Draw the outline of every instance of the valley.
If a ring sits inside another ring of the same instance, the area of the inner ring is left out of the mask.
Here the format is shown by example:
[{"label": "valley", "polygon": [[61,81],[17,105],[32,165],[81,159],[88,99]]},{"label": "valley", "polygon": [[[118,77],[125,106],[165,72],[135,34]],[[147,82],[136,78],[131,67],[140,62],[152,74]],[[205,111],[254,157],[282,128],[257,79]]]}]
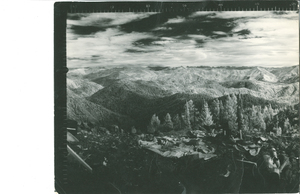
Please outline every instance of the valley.
[{"label": "valley", "polygon": [[94,123],[100,123],[104,126],[116,124],[127,130],[134,125],[143,131],[153,114],[157,114],[162,119],[167,112],[173,116],[181,112],[186,101],[192,100],[197,108],[200,109],[205,99],[210,105],[213,99],[220,98],[229,94],[239,94],[258,100],[262,106],[272,104],[274,109],[287,105],[299,104],[299,67],[295,66],[279,68],[244,67],[155,67],[128,66],[124,67],[101,67],[71,68],[67,75],[67,105],[68,109],[67,113],[68,119],[79,121],[88,121]]}]

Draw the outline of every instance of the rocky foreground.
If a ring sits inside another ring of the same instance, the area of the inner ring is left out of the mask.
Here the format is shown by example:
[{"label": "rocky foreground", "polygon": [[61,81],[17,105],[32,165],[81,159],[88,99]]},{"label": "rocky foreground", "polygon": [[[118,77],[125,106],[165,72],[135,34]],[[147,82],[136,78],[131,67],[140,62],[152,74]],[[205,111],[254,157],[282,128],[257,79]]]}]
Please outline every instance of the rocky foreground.
[{"label": "rocky foreground", "polygon": [[[78,143],[69,143],[70,147],[78,153],[92,168],[93,172],[89,172],[69,156],[68,178],[71,193],[255,193],[278,192],[290,193],[299,191],[299,137],[296,133],[285,136],[277,136],[273,134],[245,134],[243,139],[223,136],[223,133],[209,133],[201,131],[173,131],[159,135],[141,134],[130,134],[119,131],[106,131],[94,133],[82,130],[77,133]],[[270,154],[271,148],[275,148],[278,155],[280,166],[275,168],[271,167],[265,158]]]}]

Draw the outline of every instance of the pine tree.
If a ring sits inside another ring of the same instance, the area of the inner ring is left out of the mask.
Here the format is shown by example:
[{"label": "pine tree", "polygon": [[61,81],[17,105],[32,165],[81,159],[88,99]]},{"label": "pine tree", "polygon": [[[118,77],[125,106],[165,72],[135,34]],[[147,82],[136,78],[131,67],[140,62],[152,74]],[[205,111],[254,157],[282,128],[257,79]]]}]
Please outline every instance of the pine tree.
[{"label": "pine tree", "polygon": [[227,130],[227,135],[232,135],[230,134],[236,133],[237,124],[236,122],[237,118],[236,113],[234,109],[234,102],[229,95],[228,95],[225,102],[224,113],[225,111],[224,118],[225,122],[227,123],[227,127],[224,129]]},{"label": "pine tree", "polygon": [[244,129],[245,128],[244,123],[243,115],[242,112],[243,114],[243,109],[241,96],[239,93],[238,97],[237,114],[238,128],[240,135],[241,140],[242,138],[242,132]]},{"label": "pine tree", "polygon": [[235,94],[232,94],[231,101],[232,99],[232,104],[235,114],[237,114],[237,110],[238,102],[237,98]]},{"label": "pine tree", "polygon": [[198,109],[196,108],[193,110],[195,111],[194,114],[194,122],[192,126],[193,129],[198,129],[200,125],[200,113]]},{"label": "pine tree", "polygon": [[269,110],[267,106],[265,106],[263,110],[263,116],[265,121],[268,122],[271,120],[271,116]]},{"label": "pine tree", "polygon": [[277,114],[274,118],[275,122],[274,129],[273,127],[273,132],[276,133],[276,134],[281,136],[282,132],[282,130],[280,126],[279,125],[279,119]]},{"label": "pine tree", "polygon": [[265,106],[263,110],[263,114],[264,120],[266,124],[266,128],[270,128],[272,124],[272,115],[270,115],[274,113],[270,113],[268,106]]},{"label": "pine tree", "polygon": [[150,123],[147,128],[147,130],[149,133],[153,133],[158,130],[158,129],[160,125],[160,121],[158,117],[158,116],[155,115],[157,114],[154,114],[151,119]]},{"label": "pine tree", "polygon": [[270,120],[270,114],[267,106],[265,106],[263,110],[263,116],[265,120]]},{"label": "pine tree", "polygon": [[251,115],[252,109],[248,107],[249,108],[245,108],[243,116],[244,117],[245,125],[246,129],[251,130],[249,129],[253,129],[251,122]]},{"label": "pine tree", "polygon": [[202,126],[211,127],[209,126],[213,125],[213,122],[211,113],[208,107],[208,105],[206,101],[204,101],[204,104],[200,114],[200,122]]},{"label": "pine tree", "polygon": [[279,119],[277,114],[275,119],[276,121],[276,128],[278,128],[279,124]]},{"label": "pine tree", "polygon": [[187,102],[188,104],[189,113],[190,117],[190,121],[191,125],[195,123],[195,113],[196,115],[195,107],[193,101],[194,100],[190,100]]},{"label": "pine tree", "polygon": [[173,128],[173,123],[171,119],[171,117],[169,113],[167,113],[164,119],[164,128],[168,131],[172,130]]},{"label": "pine tree", "polygon": [[160,124],[160,121],[157,115],[156,118],[156,127],[158,128]]},{"label": "pine tree", "polygon": [[283,132],[286,133],[290,132],[291,126],[288,118],[286,118],[284,122],[284,125]]},{"label": "pine tree", "polygon": [[252,105],[252,109],[250,111],[250,118],[249,116],[250,120],[250,123],[251,129],[257,128],[258,127],[257,118],[257,111],[254,105]]},{"label": "pine tree", "polygon": [[244,126],[243,130],[245,131],[249,131],[250,128],[249,123],[249,118],[247,114],[243,114],[243,122]]},{"label": "pine tree", "polygon": [[231,97],[228,95],[227,95],[225,100],[224,107],[223,118],[225,122],[227,122],[229,118],[228,111],[229,107],[231,107],[232,109],[231,102]]},{"label": "pine tree", "polygon": [[182,128],[181,124],[181,120],[178,114],[177,114],[173,117],[172,121],[173,119],[173,128],[176,130],[180,130]]},{"label": "pine tree", "polygon": [[184,107],[185,112],[184,113],[183,118],[185,125],[187,129],[191,129],[190,117],[190,113],[189,104],[187,101]]},{"label": "pine tree", "polygon": [[266,132],[266,124],[264,120],[263,115],[261,111],[261,107],[259,105],[258,107],[257,113],[257,117],[256,121],[258,125],[258,128],[261,130],[259,131]]},{"label": "pine tree", "polygon": [[224,113],[225,115],[224,111],[225,113],[223,104],[222,100],[219,100],[219,111],[220,109],[219,116],[219,123],[223,128],[224,126]]},{"label": "pine tree", "polygon": [[270,120],[272,120],[274,115],[274,111],[271,105],[272,104],[269,104],[268,109],[268,111],[270,116]]},{"label": "pine tree", "polygon": [[215,123],[217,127],[219,127],[220,111],[220,103],[218,99],[214,99],[212,103],[211,112],[212,112],[213,120]]}]

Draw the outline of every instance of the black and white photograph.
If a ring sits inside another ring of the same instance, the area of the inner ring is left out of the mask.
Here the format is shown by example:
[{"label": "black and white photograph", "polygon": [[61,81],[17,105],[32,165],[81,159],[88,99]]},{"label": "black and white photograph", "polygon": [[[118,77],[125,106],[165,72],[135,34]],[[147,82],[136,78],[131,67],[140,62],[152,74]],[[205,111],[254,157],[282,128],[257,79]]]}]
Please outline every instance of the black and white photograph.
[{"label": "black and white photograph", "polygon": [[171,4],[162,11],[153,9],[153,5],[145,3],[144,10],[137,11],[75,12],[68,12],[66,20],[66,81],[67,175],[68,193],[88,194],[93,193],[148,194],[247,193],[299,193],[299,187],[299,14],[297,10],[282,10],[278,8],[259,10],[259,3],[255,4],[256,11],[223,11],[222,4],[218,4],[219,10],[188,10],[185,4],[180,3],[181,9],[173,12]]}]

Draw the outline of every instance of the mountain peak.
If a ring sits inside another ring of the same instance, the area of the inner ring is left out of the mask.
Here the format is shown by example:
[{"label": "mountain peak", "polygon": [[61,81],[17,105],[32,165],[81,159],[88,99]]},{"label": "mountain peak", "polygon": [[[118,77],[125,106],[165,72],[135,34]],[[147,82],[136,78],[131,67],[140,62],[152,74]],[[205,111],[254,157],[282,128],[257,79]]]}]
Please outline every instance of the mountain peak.
[{"label": "mountain peak", "polygon": [[270,72],[265,69],[261,67],[257,67],[253,69],[250,74],[249,78],[252,79],[260,81],[273,82],[277,82],[278,80],[276,76]]}]

